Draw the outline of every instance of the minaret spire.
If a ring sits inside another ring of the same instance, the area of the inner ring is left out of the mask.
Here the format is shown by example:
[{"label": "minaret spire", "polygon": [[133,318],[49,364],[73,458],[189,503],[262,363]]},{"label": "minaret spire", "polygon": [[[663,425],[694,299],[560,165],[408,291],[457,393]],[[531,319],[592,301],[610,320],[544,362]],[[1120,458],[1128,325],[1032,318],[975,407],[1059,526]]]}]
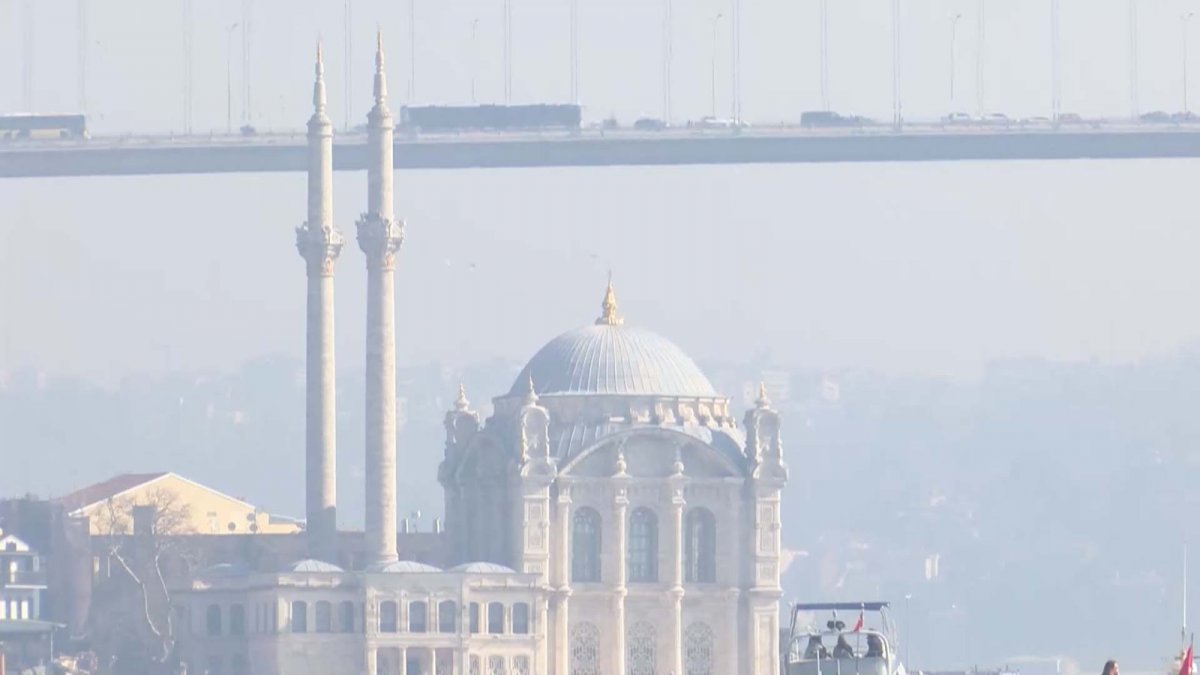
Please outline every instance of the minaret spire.
[{"label": "minaret spire", "polygon": [[334,328],[334,265],[344,245],[344,238],[334,225],[332,213],[332,127],[325,110],[326,101],[321,48],[318,42],[313,93],[314,113],[308,124],[308,205],[306,222],[296,230],[296,246],[307,265],[306,429],[306,530],[309,541],[309,557],[337,563],[336,480],[336,422]]},{"label": "minaret spire", "polygon": [[381,28],[377,32],[377,47],[375,59],[376,68],[375,72],[373,89],[375,102],[377,106],[382,106],[386,105],[387,92],[386,77],[384,69],[385,62]]},{"label": "minaret spire", "polygon": [[315,79],[313,91],[313,103],[316,116],[325,116],[327,101],[324,77],[324,70],[322,48],[322,43],[318,41],[317,46],[315,72]]}]

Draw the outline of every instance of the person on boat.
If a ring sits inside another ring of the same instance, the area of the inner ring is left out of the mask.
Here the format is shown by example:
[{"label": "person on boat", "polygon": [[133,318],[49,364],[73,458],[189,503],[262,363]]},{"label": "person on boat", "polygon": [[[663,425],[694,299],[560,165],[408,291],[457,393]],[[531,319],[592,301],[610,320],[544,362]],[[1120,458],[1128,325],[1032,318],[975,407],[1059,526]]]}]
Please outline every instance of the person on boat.
[{"label": "person on boat", "polygon": [[833,658],[854,658],[854,653],[852,648],[846,640],[844,635],[839,635],[837,643],[833,651]]},{"label": "person on boat", "polygon": [[1119,675],[1119,668],[1117,662],[1114,660],[1109,660],[1105,662],[1103,668],[1102,675]]},{"label": "person on boat", "polygon": [[884,643],[882,639],[879,635],[873,634],[868,634],[867,639],[867,649],[866,658],[886,658]]},{"label": "person on boat", "polygon": [[804,660],[829,659],[829,653],[823,645],[819,636],[814,635],[810,637],[804,656]]}]

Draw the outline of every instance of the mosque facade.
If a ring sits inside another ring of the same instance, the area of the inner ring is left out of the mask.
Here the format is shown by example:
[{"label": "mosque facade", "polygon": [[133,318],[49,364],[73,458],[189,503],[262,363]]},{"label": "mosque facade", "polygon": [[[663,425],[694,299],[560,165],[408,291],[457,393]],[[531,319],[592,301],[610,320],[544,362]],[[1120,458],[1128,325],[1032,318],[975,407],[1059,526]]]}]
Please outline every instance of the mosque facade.
[{"label": "mosque facade", "polygon": [[788,477],[780,436],[780,419],[762,388],[755,405],[738,420],[728,397],[718,393],[693,360],[667,339],[624,322],[610,281],[595,321],[554,338],[533,356],[508,392],[494,398],[492,416],[482,420],[462,390],[445,419],[446,441],[438,478],[444,489],[446,570],[396,558],[394,385],[395,356],[392,275],[404,228],[392,215],[391,125],[380,44],[375,79],[376,104],[369,117],[368,211],[358,223],[358,240],[368,262],[368,368],[367,401],[366,486],[368,560],[364,569],[347,571],[335,566],[336,519],[332,329],[333,267],[343,241],[332,224],[329,130],[319,55],[310,134],[309,218],[296,239],[309,273],[307,496],[310,557],[271,574],[222,565],[201,574],[177,599],[183,658],[215,675],[367,672],[371,675],[778,675],[780,646],[781,490]]}]

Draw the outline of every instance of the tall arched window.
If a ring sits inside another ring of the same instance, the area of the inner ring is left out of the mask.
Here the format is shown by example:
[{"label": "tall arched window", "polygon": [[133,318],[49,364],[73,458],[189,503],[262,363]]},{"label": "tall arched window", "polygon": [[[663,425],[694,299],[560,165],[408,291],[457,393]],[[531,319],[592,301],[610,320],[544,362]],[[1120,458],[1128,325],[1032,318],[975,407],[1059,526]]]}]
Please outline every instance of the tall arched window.
[{"label": "tall arched window", "polygon": [[710,510],[703,508],[693,508],[687,514],[685,524],[684,559],[685,581],[693,583],[713,583],[716,579],[716,531],[715,518]]},{"label": "tall arched window", "polygon": [[589,507],[582,507],[575,511],[572,520],[572,544],[571,577],[572,582],[596,583],[601,581],[601,518],[597,511]]},{"label": "tall arched window", "polygon": [[291,604],[291,633],[306,633],[308,629],[307,603],[303,601],[293,601]]},{"label": "tall arched window", "polygon": [[330,602],[326,601],[318,601],[315,606],[315,630],[319,633],[328,633],[332,632],[332,606]]},{"label": "tall arched window", "polygon": [[355,606],[353,601],[342,601],[339,605],[339,630],[343,633],[355,633]]},{"label": "tall arched window", "polygon": [[383,633],[396,633],[398,630],[398,607],[396,602],[392,601],[385,601],[380,603],[379,618],[379,631]]},{"label": "tall arched window", "polygon": [[426,602],[422,601],[414,601],[409,604],[409,632],[414,633],[426,633],[428,628],[427,614],[428,608]]},{"label": "tall arched window", "polygon": [[439,603],[437,607],[438,633],[454,634],[458,633],[458,618],[457,603],[452,600],[444,600]]},{"label": "tall arched window", "polygon": [[627,576],[629,582],[656,582],[658,578],[658,552],[657,519],[653,511],[644,507],[639,507],[632,512],[629,523],[627,561]]},{"label": "tall arched window", "polygon": [[222,630],[222,613],[220,605],[212,604],[207,607],[206,616],[206,621],[207,635],[211,637],[221,636]]},{"label": "tall arched window", "polygon": [[504,605],[499,602],[490,602],[487,607],[487,633],[496,635],[504,633]]},{"label": "tall arched window", "polygon": [[229,625],[230,636],[244,636],[246,631],[245,618],[245,609],[243,604],[232,604],[230,608]]},{"label": "tall arched window", "polygon": [[512,607],[512,633],[520,635],[530,634],[530,607],[528,603],[517,602]]}]

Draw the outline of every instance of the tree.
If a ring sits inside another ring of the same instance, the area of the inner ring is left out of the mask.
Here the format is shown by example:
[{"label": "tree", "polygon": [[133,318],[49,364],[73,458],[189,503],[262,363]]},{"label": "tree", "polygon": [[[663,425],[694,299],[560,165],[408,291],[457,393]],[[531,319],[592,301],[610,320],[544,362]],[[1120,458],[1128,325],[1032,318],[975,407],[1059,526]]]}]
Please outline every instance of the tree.
[{"label": "tree", "polygon": [[102,541],[110,574],[97,585],[91,620],[91,629],[97,651],[105,662],[117,662],[120,673],[162,673],[170,671],[176,658],[176,622],[171,600],[171,580],[178,580],[197,564],[197,552],[188,535],[194,534],[188,507],[171,491],[160,490],[138,497],[110,499],[96,517],[97,541]]}]

